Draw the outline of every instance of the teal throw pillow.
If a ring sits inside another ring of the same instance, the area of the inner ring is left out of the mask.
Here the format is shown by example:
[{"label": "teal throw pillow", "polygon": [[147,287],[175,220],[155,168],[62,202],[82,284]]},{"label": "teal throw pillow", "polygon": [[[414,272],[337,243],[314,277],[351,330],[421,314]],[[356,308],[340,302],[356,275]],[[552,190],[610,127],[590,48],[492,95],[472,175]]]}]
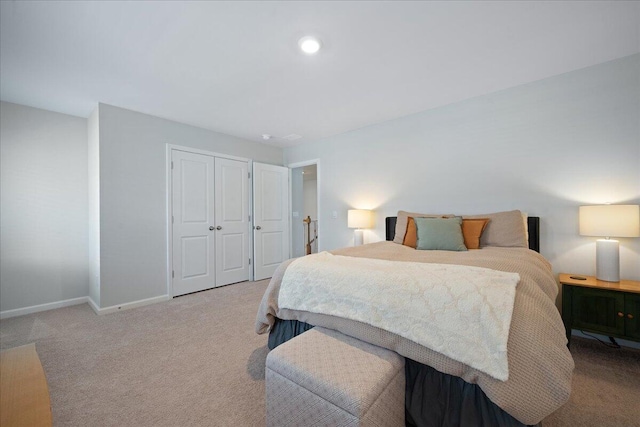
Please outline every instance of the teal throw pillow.
[{"label": "teal throw pillow", "polygon": [[415,218],[417,229],[417,250],[437,250],[460,251],[468,251],[465,245],[461,227],[462,221],[462,217],[454,217],[452,218]]}]

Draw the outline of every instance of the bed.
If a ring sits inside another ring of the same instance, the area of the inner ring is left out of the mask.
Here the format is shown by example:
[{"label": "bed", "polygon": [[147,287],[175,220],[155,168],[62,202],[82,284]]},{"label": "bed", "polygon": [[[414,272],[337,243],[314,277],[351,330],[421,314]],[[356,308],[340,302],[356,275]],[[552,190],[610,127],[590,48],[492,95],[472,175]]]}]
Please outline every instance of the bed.
[{"label": "bed", "polygon": [[457,253],[439,250],[429,251],[416,250],[399,243],[396,235],[399,226],[397,217],[387,217],[386,222],[386,241],[331,251],[336,256],[401,262],[464,266],[486,268],[504,272],[518,272],[520,280],[516,288],[507,346],[508,378],[501,380],[460,361],[412,341],[400,335],[363,322],[308,310],[298,310],[279,307],[278,298],[283,279],[293,259],[283,263],[276,272],[266,291],[257,316],[256,329],[258,333],[269,333],[269,349],[317,325],[337,330],[345,334],[397,352],[406,358],[406,425],[411,426],[427,426],[458,425],[513,426],[536,425],[569,399],[573,361],[567,348],[564,327],[554,303],[558,290],[549,264],[539,253],[539,218],[527,217],[528,238],[527,247],[503,247],[485,246],[481,249]]}]

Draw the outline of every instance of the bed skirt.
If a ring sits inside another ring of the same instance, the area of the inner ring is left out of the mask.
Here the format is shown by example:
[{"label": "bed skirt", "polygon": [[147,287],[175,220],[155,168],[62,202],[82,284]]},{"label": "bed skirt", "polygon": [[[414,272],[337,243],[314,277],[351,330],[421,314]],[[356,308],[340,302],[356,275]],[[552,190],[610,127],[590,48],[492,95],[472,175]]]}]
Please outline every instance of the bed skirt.
[{"label": "bed skirt", "polygon": [[[468,383],[458,377],[442,373],[428,366],[407,358],[405,364],[406,386],[405,405],[406,427],[425,427],[448,426],[525,427],[525,425],[515,419],[492,402],[488,398],[478,385]],[[294,337],[314,327],[298,320],[282,320],[277,318],[268,337],[268,348],[272,349]]]}]

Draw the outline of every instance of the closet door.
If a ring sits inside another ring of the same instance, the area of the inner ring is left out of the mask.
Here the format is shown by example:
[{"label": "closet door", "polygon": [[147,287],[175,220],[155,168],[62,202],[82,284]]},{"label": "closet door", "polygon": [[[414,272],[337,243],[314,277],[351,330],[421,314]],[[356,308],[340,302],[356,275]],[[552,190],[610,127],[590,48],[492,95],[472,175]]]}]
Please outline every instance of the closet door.
[{"label": "closet door", "polygon": [[219,158],[215,158],[215,231],[216,287],[232,283],[248,280],[250,276],[249,227],[249,185],[248,162]]},{"label": "closet door", "polygon": [[216,278],[214,250],[214,157],[174,150],[172,154],[172,206],[173,224],[172,231],[173,249],[173,295],[177,296],[214,287]]}]

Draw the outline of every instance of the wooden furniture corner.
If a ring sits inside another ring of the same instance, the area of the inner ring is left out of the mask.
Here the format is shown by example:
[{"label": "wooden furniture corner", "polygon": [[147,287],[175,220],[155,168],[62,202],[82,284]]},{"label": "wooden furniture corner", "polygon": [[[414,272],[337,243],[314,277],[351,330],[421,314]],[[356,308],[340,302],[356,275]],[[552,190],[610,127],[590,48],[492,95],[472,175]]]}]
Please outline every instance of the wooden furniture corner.
[{"label": "wooden furniture corner", "polygon": [[40,360],[36,352],[35,344],[29,344],[24,346],[18,347],[0,352],[0,426],[5,427],[15,427],[26,426],[35,427],[52,425],[52,418],[49,393],[45,376]]},{"label": "wooden furniture corner", "polygon": [[562,273],[558,278],[562,286],[562,316],[566,331],[568,344],[570,346],[571,330],[576,329],[634,341],[640,341],[640,281],[624,280],[617,282],[611,282],[601,281],[592,276],[575,275]]}]

